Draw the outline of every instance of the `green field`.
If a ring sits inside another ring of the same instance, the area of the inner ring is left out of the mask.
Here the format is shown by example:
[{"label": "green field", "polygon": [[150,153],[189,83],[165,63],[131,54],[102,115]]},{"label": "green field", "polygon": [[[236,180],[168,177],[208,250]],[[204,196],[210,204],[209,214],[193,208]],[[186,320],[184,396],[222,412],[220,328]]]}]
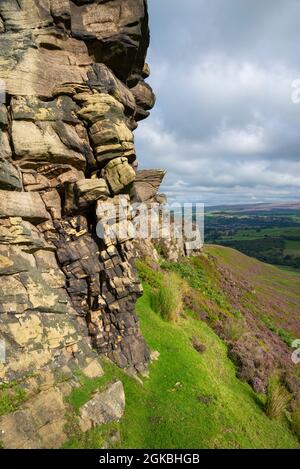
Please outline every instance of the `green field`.
[{"label": "green field", "polygon": [[233,247],[247,255],[271,264],[287,266],[300,270],[300,232],[299,215],[284,215],[276,214],[263,215],[255,213],[253,214],[242,214],[226,212],[220,213],[209,213],[205,215],[205,239],[207,243]]},{"label": "green field", "polygon": [[[289,228],[269,228],[256,230],[254,229],[250,229],[238,230],[236,234],[232,236],[227,236],[223,238],[220,238],[220,241],[237,240],[243,241],[249,239],[261,239],[267,237],[277,238],[282,237],[296,236],[300,236],[300,227],[291,227]],[[300,252],[300,241],[295,241],[295,246],[297,246],[296,250]]]},{"label": "green field", "polygon": [[285,249],[284,251],[285,255],[299,256],[300,254],[300,239],[299,241],[287,240],[285,244]]}]

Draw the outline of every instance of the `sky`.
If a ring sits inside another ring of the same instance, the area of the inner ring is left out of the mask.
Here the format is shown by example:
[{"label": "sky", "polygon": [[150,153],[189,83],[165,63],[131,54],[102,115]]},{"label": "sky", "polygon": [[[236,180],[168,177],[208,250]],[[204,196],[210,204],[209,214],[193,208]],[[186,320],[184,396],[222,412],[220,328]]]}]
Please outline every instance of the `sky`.
[{"label": "sky", "polygon": [[151,75],[148,81],[157,96],[157,102],[148,119],[140,123],[135,135],[140,168],[162,168],[168,171],[161,190],[174,202],[200,202],[209,205],[300,200],[300,104],[292,101],[292,82],[300,78],[300,0],[148,0],[150,13],[151,44],[147,60],[151,68]]}]

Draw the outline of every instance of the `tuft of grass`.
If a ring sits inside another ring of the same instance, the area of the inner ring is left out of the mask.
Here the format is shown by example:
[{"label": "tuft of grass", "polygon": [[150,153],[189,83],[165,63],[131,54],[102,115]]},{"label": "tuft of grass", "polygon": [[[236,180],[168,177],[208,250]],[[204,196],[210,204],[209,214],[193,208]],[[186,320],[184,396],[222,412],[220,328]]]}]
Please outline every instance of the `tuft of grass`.
[{"label": "tuft of grass", "polygon": [[177,275],[173,272],[165,274],[161,285],[158,286],[158,288],[152,291],[151,300],[151,305],[154,311],[158,313],[165,320],[171,322],[176,322],[183,308],[182,293],[182,282]]},{"label": "tuft of grass", "polygon": [[267,391],[266,410],[266,415],[272,419],[280,419],[283,415],[284,411],[286,410],[289,403],[291,397],[284,385],[281,382],[280,378],[277,374],[273,374],[269,379],[268,387]]},{"label": "tuft of grass", "polygon": [[224,333],[227,340],[235,342],[239,340],[246,332],[247,331],[244,320],[242,319],[236,319],[230,318],[224,325]]},{"label": "tuft of grass", "polygon": [[0,390],[0,416],[14,411],[18,409],[22,403],[26,401],[27,394],[24,388],[20,385],[14,382],[13,382],[8,385],[1,385]]},{"label": "tuft of grass", "polygon": [[197,290],[203,296],[201,297],[213,303],[218,307],[226,311],[231,315],[233,314],[231,305],[226,297],[223,293],[218,283],[218,272],[211,264],[207,257],[203,255],[189,258],[176,263],[172,262],[162,262],[161,267],[165,270],[172,271],[185,280],[191,288]]}]

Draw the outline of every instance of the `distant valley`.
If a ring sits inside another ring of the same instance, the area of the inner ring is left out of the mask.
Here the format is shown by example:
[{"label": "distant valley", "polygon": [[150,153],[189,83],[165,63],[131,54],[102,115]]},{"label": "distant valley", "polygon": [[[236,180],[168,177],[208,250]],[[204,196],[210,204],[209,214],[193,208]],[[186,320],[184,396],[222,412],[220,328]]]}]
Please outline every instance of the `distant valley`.
[{"label": "distant valley", "polygon": [[300,270],[300,202],[291,202],[291,203],[239,205],[210,207],[207,207],[205,211],[205,242],[208,243],[232,247],[247,255],[268,263],[280,266],[287,269],[296,270]]}]

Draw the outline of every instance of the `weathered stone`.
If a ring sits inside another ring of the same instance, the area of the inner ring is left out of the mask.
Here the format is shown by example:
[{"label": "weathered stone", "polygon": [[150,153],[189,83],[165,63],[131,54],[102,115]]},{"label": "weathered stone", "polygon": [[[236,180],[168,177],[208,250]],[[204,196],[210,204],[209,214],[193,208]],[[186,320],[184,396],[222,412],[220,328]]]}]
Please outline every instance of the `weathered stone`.
[{"label": "weathered stone", "polygon": [[10,162],[6,161],[0,156],[0,190],[6,190],[21,191],[22,189],[22,185],[19,172]]},{"label": "weathered stone", "polygon": [[39,249],[51,250],[55,249],[50,245],[49,245],[41,235],[38,229],[28,222],[19,217],[13,217],[15,218],[4,219],[0,219],[0,243],[4,245],[10,244],[11,246],[16,245],[23,245],[27,251],[35,251]]},{"label": "weathered stone", "polygon": [[120,420],[123,415],[125,408],[125,395],[123,385],[121,381],[116,381],[118,382],[109,385],[106,390],[98,393],[80,409],[80,426],[83,432],[91,428],[91,427]]},{"label": "weathered stone", "polygon": [[2,160],[11,161],[12,159],[12,153],[9,140],[9,136],[7,132],[8,131],[2,131],[0,128],[0,157]]},{"label": "weathered stone", "polygon": [[62,174],[58,176],[56,180],[52,181],[51,182],[52,185],[63,185],[66,183],[74,183],[82,179],[84,179],[84,173],[73,168],[73,169]]},{"label": "weathered stone", "polygon": [[34,0],[28,0],[25,2],[19,3],[15,0],[2,0],[0,11],[2,19],[5,21],[6,30],[18,30],[35,28],[40,27],[40,28],[49,26],[51,22],[50,12],[45,9],[43,4],[39,2],[35,2]]},{"label": "weathered stone", "polygon": [[73,36],[84,39],[88,38],[90,42],[90,50],[95,57],[95,62],[100,62],[105,63],[124,83],[131,74],[142,71],[149,42],[147,3],[141,0],[126,0],[125,5],[123,0],[114,0],[116,1],[100,3],[90,2],[86,5],[80,5],[83,2],[76,2],[78,6],[72,4],[72,30]]},{"label": "weathered stone", "polygon": [[[149,360],[148,350],[139,328],[139,323],[134,311],[136,301],[142,291],[133,263],[134,251],[128,234],[102,240],[95,235],[97,219],[95,208],[109,195],[105,181],[97,179],[106,165],[116,159],[105,171],[118,192],[126,192],[126,203],[130,205],[129,189],[135,174],[135,154],[132,130],[137,126],[136,121],[150,106],[153,96],[142,80],[149,73],[144,63],[149,40],[147,5],[146,0],[60,0],[0,0],[0,77],[5,83],[6,105],[0,105],[0,140],[2,172],[0,179],[0,331],[7,343],[7,363],[0,365],[0,380],[23,380],[31,372],[30,400],[6,420],[7,439],[1,439],[5,447],[58,447],[65,441],[64,426],[65,404],[62,397],[68,394],[74,384],[74,370],[79,368],[91,378],[102,375],[102,370],[89,345],[88,339],[99,353],[107,355],[122,367],[143,370]],[[130,226],[132,215],[121,208],[117,212],[113,227],[117,233]],[[60,417],[47,406],[46,397],[59,408]],[[124,194],[108,198],[115,206]],[[46,390],[58,392],[56,396],[43,394]],[[55,388],[56,377],[64,381]],[[39,379],[42,373],[49,375],[49,379]],[[101,221],[108,228],[107,217]],[[104,408],[111,406],[104,400]],[[136,99],[130,88],[135,88]]]},{"label": "weathered stone", "polygon": [[102,222],[111,224],[111,222],[121,222],[125,220],[132,220],[133,217],[132,212],[132,208],[130,202],[130,198],[128,194],[121,194],[110,198],[106,201],[98,201],[96,211],[97,220]]},{"label": "weathered stone", "polygon": [[150,69],[150,68],[149,64],[145,63],[142,71],[142,77],[145,79],[149,77],[151,72]]},{"label": "weathered stone", "polygon": [[131,184],[136,178],[136,174],[133,168],[129,164],[127,158],[115,158],[107,164],[102,172],[103,175],[107,182],[109,187],[113,194],[118,194]]},{"label": "weathered stone", "polygon": [[88,72],[88,83],[91,88],[103,93],[109,94],[113,96],[120,102],[124,105],[126,113],[134,114],[136,107],[136,102],[131,90],[128,88],[119,80],[116,77],[106,65],[102,63],[93,64],[92,71]]},{"label": "weathered stone", "polygon": [[71,20],[71,12],[70,1],[68,0],[50,0],[51,14],[52,16],[58,24],[59,27],[60,25],[65,23],[69,24]]},{"label": "weathered stone", "polygon": [[[0,104],[0,129],[3,129],[7,127],[8,123],[8,118],[7,109],[5,105],[4,104]],[[0,92],[1,94],[2,90],[0,87]]]},{"label": "weathered stone", "polygon": [[42,196],[43,201],[53,220],[57,219],[61,219],[61,199],[59,194],[56,189],[52,189],[52,190],[43,193]]},{"label": "weathered stone", "polygon": [[64,428],[66,424],[65,415],[65,407],[62,394],[58,389],[51,389],[48,391],[42,392],[32,399],[27,402],[22,408],[14,413],[0,417],[0,426],[1,440],[7,449],[28,449],[51,448],[59,448],[66,442],[67,438]]},{"label": "weathered stone", "polygon": [[37,224],[49,219],[49,215],[46,210],[45,206],[42,200],[40,195],[37,193],[32,193],[4,191],[0,191],[1,196],[0,201],[0,218],[11,217],[19,217]]},{"label": "weathered stone", "polygon": [[[5,66],[0,66],[0,78],[5,80],[7,92],[13,95],[32,95],[52,98],[52,90],[63,83],[77,83],[81,84],[87,80],[87,73],[92,62],[85,43],[72,38],[59,38],[55,35],[49,35],[41,34],[40,37],[36,36],[34,43],[32,37],[26,35],[25,31],[14,33],[8,33],[5,38],[0,36],[0,46],[2,51],[4,51]],[[30,3],[23,2],[21,5],[27,9],[26,14],[31,15],[30,4],[34,0],[30,0]],[[5,51],[9,51],[6,59]],[[24,44],[28,45],[24,51]],[[0,7],[2,7],[2,1]]]},{"label": "weathered stone", "polygon": [[93,358],[83,370],[83,372],[88,378],[93,379],[100,377],[104,374],[104,372],[98,360],[94,359]]},{"label": "weathered stone", "polygon": [[139,202],[143,202],[147,201],[151,199],[156,195],[159,188],[166,173],[164,170],[140,170],[142,171],[137,171],[136,175],[136,179],[132,191],[132,195],[135,200]]},{"label": "weathered stone", "polygon": [[167,198],[166,194],[158,193],[160,194],[158,194],[154,197],[154,201],[160,205],[163,205],[167,203]]},{"label": "weathered stone", "polygon": [[149,111],[154,107],[156,99],[152,89],[148,84],[141,80],[140,80],[137,85],[133,88],[131,90],[136,102],[137,108],[136,114],[135,116],[136,120],[141,120],[147,118],[149,115]]},{"label": "weathered stone", "polygon": [[103,179],[82,179],[76,183],[74,189],[76,194],[79,207],[85,207],[94,202],[100,199],[105,199],[109,196],[109,192],[106,181]]},{"label": "weathered stone", "polygon": [[23,170],[22,172],[24,189],[29,192],[32,191],[39,191],[50,188],[50,181],[44,176],[40,174],[33,170]]},{"label": "weathered stone", "polygon": [[[36,168],[42,166],[45,162],[62,164],[69,164],[80,170],[85,168],[86,160],[82,154],[65,145],[58,134],[54,129],[52,125],[46,122],[41,122],[37,125],[31,122],[23,121],[14,121],[12,128],[12,135],[15,151],[15,155],[21,167],[28,168]],[[78,141],[78,145],[82,144],[76,132],[72,126],[68,126],[64,124],[66,131],[74,141]]]},{"label": "weathered stone", "polygon": [[80,117],[91,125],[89,132],[95,151],[99,165],[103,166],[112,159],[117,157],[126,156],[131,163],[136,159],[133,142],[133,135],[131,131],[126,125],[125,110],[124,106],[116,99],[108,94],[92,93],[82,93],[75,96],[76,101],[82,105],[82,109],[77,113]]},{"label": "weathered stone", "polygon": [[68,96],[61,96],[52,101],[43,101],[34,96],[18,96],[12,100],[11,106],[12,110],[12,115],[14,120],[46,121],[62,121],[71,124],[75,124],[80,122],[76,115],[76,113],[79,109],[75,102]]}]

